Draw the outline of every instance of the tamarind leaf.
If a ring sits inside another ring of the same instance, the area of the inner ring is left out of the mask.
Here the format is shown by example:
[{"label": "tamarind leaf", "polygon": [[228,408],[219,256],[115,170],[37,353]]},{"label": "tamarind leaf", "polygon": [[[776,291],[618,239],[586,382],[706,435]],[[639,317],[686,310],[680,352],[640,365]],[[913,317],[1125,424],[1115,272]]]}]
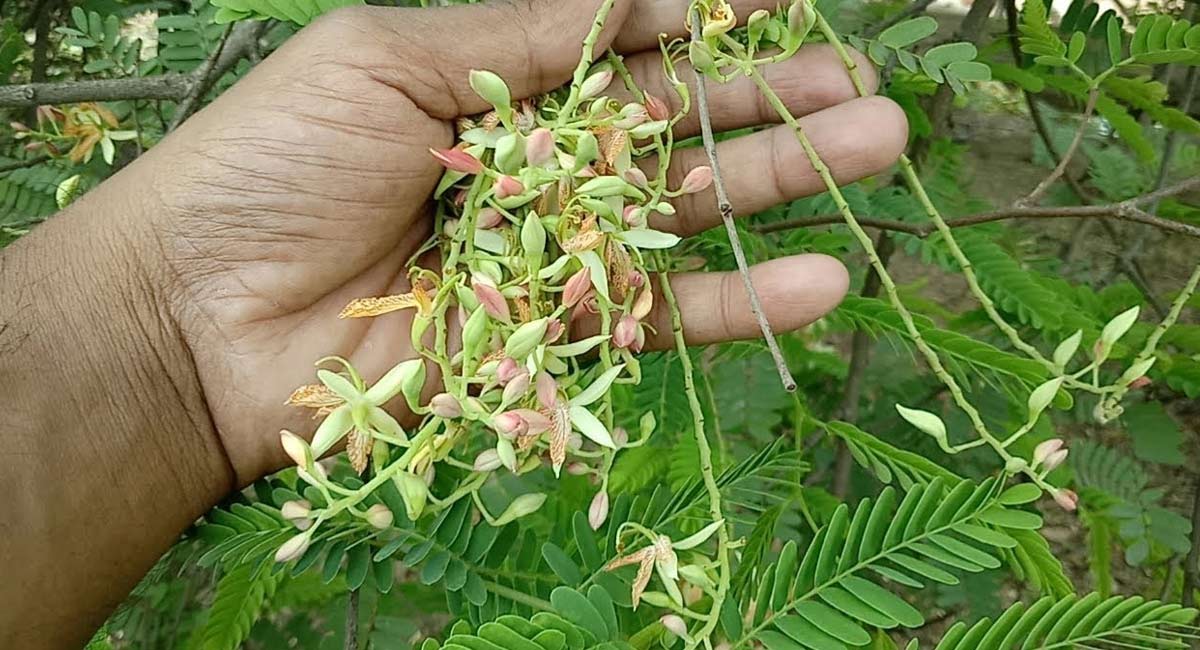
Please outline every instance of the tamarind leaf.
[{"label": "tamarind leaf", "polygon": [[878,41],[889,47],[896,49],[903,48],[913,44],[936,33],[938,26],[937,20],[929,16],[922,16],[900,22],[890,27],[879,34]]}]

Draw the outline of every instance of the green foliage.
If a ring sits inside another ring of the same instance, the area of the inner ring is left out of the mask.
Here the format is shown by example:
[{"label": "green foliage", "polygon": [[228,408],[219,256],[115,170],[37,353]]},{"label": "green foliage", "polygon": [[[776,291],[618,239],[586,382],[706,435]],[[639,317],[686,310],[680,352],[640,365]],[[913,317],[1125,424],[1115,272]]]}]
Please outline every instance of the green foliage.
[{"label": "green foliage", "polygon": [[287,575],[273,570],[271,566],[240,564],[223,575],[217,585],[215,597],[206,623],[201,634],[199,648],[203,650],[233,650],[239,647],[247,637],[253,624],[262,614],[279,585]]},{"label": "green foliage", "polygon": [[291,22],[300,25],[306,25],[320,15],[340,7],[365,4],[362,0],[212,0],[212,4],[220,8],[215,17],[218,23],[227,23],[247,19],[272,19]]}]

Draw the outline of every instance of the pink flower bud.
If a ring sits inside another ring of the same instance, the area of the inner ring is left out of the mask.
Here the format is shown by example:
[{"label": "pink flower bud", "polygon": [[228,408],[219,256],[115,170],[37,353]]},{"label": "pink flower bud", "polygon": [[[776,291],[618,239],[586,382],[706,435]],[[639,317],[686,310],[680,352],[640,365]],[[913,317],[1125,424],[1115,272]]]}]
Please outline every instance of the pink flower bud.
[{"label": "pink flower bud", "polygon": [[536,381],[536,390],[538,399],[541,405],[548,409],[553,408],[557,400],[558,387],[556,382],[553,377],[544,371],[540,371],[537,376]]},{"label": "pink flower bud", "polygon": [[1057,451],[1049,455],[1045,461],[1043,466],[1046,471],[1051,471],[1061,465],[1067,458],[1069,450],[1064,448]]},{"label": "pink flower bud", "polygon": [[477,216],[477,227],[485,230],[495,228],[504,222],[504,216],[497,210],[490,207],[485,207],[480,210]]},{"label": "pink flower bud", "polygon": [[683,638],[687,636],[687,626],[685,622],[680,616],[673,614],[667,614],[660,617],[660,623],[670,632],[677,637]]},{"label": "pink flower bud", "polygon": [[508,323],[511,317],[507,301],[497,288],[489,282],[477,278],[472,280],[472,291],[488,315],[497,320]]},{"label": "pink flower bud", "polygon": [[607,518],[609,510],[609,498],[607,492],[602,490],[596,493],[590,504],[588,512],[588,521],[592,530],[598,530],[603,524]]},{"label": "pink flower bud", "polygon": [[531,380],[528,371],[522,369],[504,388],[502,395],[503,401],[507,403],[513,402],[524,396],[528,391],[531,384]]},{"label": "pink flower bud", "polygon": [[573,462],[566,465],[566,470],[569,475],[580,476],[587,474],[589,470],[588,466],[581,462]]},{"label": "pink flower bud", "polygon": [[541,167],[555,159],[554,135],[548,128],[539,128],[534,130],[526,137],[525,146],[526,161],[529,165]]},{"label": "pink flower bud", "polygon": [[367,522],[376,529],[383,530],[391,527],[394,520],[394,516],[390,509],[384,504],[376,504],[367,509],[366,516]]},{"label": "pink flower bud", "polygon": [[516,409],[515,411],[527,424],[527,432],[532,435],[539,434],[548,430],[554,425],[549,417],[542,413],[531,409]]},{"label": "pink flower bud", "polygon": [[626,429],[618,426],[614,428],[611,434],[613,441],[617,448],[624,447],[628,442],[628,433]]},{"label": "pink flower bud", "polygon": [[517,178],[507,175],[502,175],[493,183],[493,190],[497,199],[503,199],[519,195],[525,191],[523,184]]},{"label": "pink flower bud", "polygon": [[565,330],[563,323],[559,320],[555,319],[548,322],[546,332],[543,338],[543,341],[548,344],[555,342],[561,337]]},{"label": "pink flower bud", "polygon": [[284,503],[281,507],[281,515],[302,531],[311,526],[312,522],[310,515],[311,513],[311,503],[305,500],[292,500]]},{"label": "pink flower bud", "polygon": [[501,465],[501,461],[498,452],[493,448],[489,448],[480,453],[473,462],[473,470],[480,472],[487,472],[497,470]]},{"label": "pink flower bud", "polygon": [[28,126],[21,122],[17,121],[10,122],[10,126],[13,131],[18,133],[27,132],[30,130]]},{"label": "pink flower bud", "polygon": [[668,120],[670,117],[670,112],[668,107],[664,101],[653,94],[645,93],[644,96],[646,110],[651,120],[656,121]]},{"label": "pink flower bud", "polygon": [[514,411],[506,411],[495,416],[492,420],[492,427],[500,434],[507,437],[516,437],[524,434],[528,432],[529,426],[527,422],[518,414]]},{"label": "pink flower bud", "polygon": [[692,169],[685,177],[681,185],[680,190],[681,194],[691,194],[700,192],[708,188],[713,183],[713,171],[711,167],[704,165]]},{"label": "pink flower bud", "polygon": [[613,127],[620,129],[630,129],[646,122],[649,118],[647,110],[644,106],[635,103],[631,103],[624,106],[619,113],[620,118],[613,122]]},{"label": "pink flower bud", "polygon": [[566,282],[564,286],[562,301],[563,306],[568,307],[572,307],[579,303],[587,294],[591,290],[592,286],[590,270],[585,267],[574,273]]},{"label": "pink flower bud", "polygon": [[620,349],[630,348],[636,340],[639,324],[636,318],[629,314],[621,315],[621,317],[613,329],[611,342],[614,346]]},{"label": "pink flower bud", "polygon": [[624,208],[622,215],[622,219],[625,224],[632,228],[638,228],[646,225],[645,211],[640,206],[634,205],[629,205]]},{"label": "pink flower bud", "polygon": [[1069,489],[1061,489],[1053,493],[1053,498],[1058,505],[1068,512],[1072,512],[1076,510],[1078,505],[1078,495],[1073,491]]},{"label": "pink flower bud", "polygon": [[580,93],[580,100],[586,100],[591,99],[598,96],[606,90],[612,82],[614,74],[610,68],[593,74],[585,79],[581,86]]},{"label": "pink flower bud", "polygon": [[647,189],[649,185],[648,177],[646,175],[644,171],[637,167],[631,167],[623,173],[623,179],[641,189]]},{"label": "pink flower bud", "polygon": [[477,174],[483,171],[482,162],[462,149],[437,149],[429,148],[430,153],[441,165],[450,170],[468,174]]},{"label": "pink flower bud", "polygon": [[1134,380],[1128,385],[1131,390],[1138,390],[1144,388],[1148,386],[1152,383],[1148,377],[1143,375]]},{"label": "pink flower bud", "polygon": [[1064,444],[1063,440],[1059,438],[1053,438],[1042,442],[1036,446],[1033,455],[1033,464],[1035,467],[1045,462],[1052,455],[1062,448]]},{"label": "pink flower bud", "polygon": [[309,546],[311,536],[307,533],[300,533],[286,541],[277,551],[274,558],[276,562],[283,563],[295,560],[302,556]]},{"label": "pink flower bud", "polygon": [[447,419],[455,419],[461,417],[463,412],[462,408],[458,400],[453,395],[444,392],[435,395],[431,400],[429,406],[431,412],[436,416]]},{"label": "pink flower bud", "polygon": [[34,152],[42,149],[45,143],[38,141],[32,141],[27,143],[22,147],[24,151],[29,152]]},{"label": "pink flower bud", "polygon": [[628,275],[628,282],[631,287],[635,288],[639,288],[643,286],[645,282],[645,276],[641,273],[637,271],[630,271]]},{"label": "pink flower bud", "polygon": [[504,357],[500,362],[496,371],[496,377],[498,381],[502,386],[506,384],[523,371],[515,360],[510,357]]}]

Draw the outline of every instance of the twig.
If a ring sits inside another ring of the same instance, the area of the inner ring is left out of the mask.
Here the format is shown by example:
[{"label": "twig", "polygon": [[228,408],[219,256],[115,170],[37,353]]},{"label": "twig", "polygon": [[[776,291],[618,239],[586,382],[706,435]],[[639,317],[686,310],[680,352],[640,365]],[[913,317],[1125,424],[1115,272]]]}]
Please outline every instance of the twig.
[{"label": "twig", "polygon": [[214,79],[216,65],[232,32],[232,25],[228,25],[222,33],[217,42],[216,46],[210,54],[193,73],[194,81],[187,95],[179,102],[171,121],[167,128],[168,133],[174,131],[195,109],[200,100]]},{"label": "twig", "polygon": [[903,21],[922,13],[932,4],[933,0],[919,0],[900,13],[868,30],[864,35],[868,38],[873,38],[888,28]]},{"label": "twig", "polygon": [[[139,99],[181,101],[187,97],[199,77],[194,72],[186,74],[165,74],[156,76],[5,85],[0,86],[0,108],[23,108],[41,105],[74,103],[88,101],[113,101]],[[265,24],[257,21],[245,21],[238,24],[212,70],[216,78],[227,71],[253,48]]]},{"label": "twig", "polygon": [[[864,377],[870,359],[872,336],[864,327],[855,330],[852,338],[849,365],[842,401],[839,407],[839,419],[853,423],[857,421]],[[848,494],[852,460],[849,448],[843,440],[838,439],[838,448],[832,485],[832,493],[843,501]],[[894,240],[885,233],[880,233],[876,240],[876,250],[882,264],[886,267],[895,249]],[[882,285],[878,272],[873,267],[869,269],[860,296],[872,298],[878,295]]]},{"label": "twig", "polygon": [[349,592],[348,596],[346,616],[345,635],[343,646],[344,650],[358,650],[358,620],[359,598],[359,589],[354,589]]},{"label": "twig", "polygon": [[[696,69],[697,87],[697,104],[702,134],[703,145],[713,172],[713,185],[717,198],[718,210],[722,218],[749,301],[752,313],[755,317],[774,362],[781,381],[786,391],[794,392],[797,385],[789,370],[776,341],[771,326],[766,318],[757,292],[753,284],[748,266],[734,220],[734,211],[725,189],[723,177],[720,168],[707,100],[707,78],[703,71]],[[698,10],[693,8],[691,18],[692,40],[702,41],[702,21]]]},{"label": "twig", "polygon": [[0,165],[0,174],[34,166],[43,163],[50,159],[49,155],[44,154],[21,161]]},{"label": "twig", "polygon": [[1088,127],[1099,97],[1099,88],[1092,88],[1089,92],[1087,102],[1079,125],[1069,146],[1050,175],[1043,179],[1030,194],[1015,203],[1019,206],[1027,206],[1036,204],[1056,181],[1065,174],[1070,163],[1080,146]]},{"label": "twig", "polygon": [[[968,227],[998,221],[1013,219],[1070,219],[1094,217],[1110,218],[1153,226],[1169,232],[1200,238],[1200,227],[1161,218],[1142,210],[1139,206],[1153,200],[1175,195],[1200,187],[1200,179],[1191,179],[1159,191],[1119,203],[1080,206],[1016,207],[981,213],[946,221],[946,225],[951,228]],[[761,234],[840,223],[844,221],[841,215],[830,214],[813,217],[752,225],[750,229]],[[901,232],[922,238],[927,237],[936,231],[936,225],[928,222],[914,223],[886,219],[858,217],[860,225],[891,231]]]},{"label": "twig", "polygon": [[1200,475],[1197,475],[1195,483],[1195,494],[1193,498],[1193,506],[1191,516],[1191,541],[1190,550],[1185,560],[1183,576],[1183,591],[1180,603],[1185,607],[1192,607],[1195,602],[1194,592],[1198,583],[1198,572],[1200,572]]}]

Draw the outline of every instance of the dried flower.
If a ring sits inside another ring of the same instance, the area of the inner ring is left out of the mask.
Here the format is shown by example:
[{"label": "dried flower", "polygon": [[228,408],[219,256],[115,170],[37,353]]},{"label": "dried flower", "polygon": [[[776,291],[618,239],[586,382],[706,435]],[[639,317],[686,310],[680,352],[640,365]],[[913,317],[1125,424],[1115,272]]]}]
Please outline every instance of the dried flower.
[{"label": "dried flower", "polygon": [[468,174],[480,174],[483,170],[483,165],[480,160],[463,150],[455,148],[449,149],[436,149],[430,148],[429,152],[442,166],[452,171]]}]

